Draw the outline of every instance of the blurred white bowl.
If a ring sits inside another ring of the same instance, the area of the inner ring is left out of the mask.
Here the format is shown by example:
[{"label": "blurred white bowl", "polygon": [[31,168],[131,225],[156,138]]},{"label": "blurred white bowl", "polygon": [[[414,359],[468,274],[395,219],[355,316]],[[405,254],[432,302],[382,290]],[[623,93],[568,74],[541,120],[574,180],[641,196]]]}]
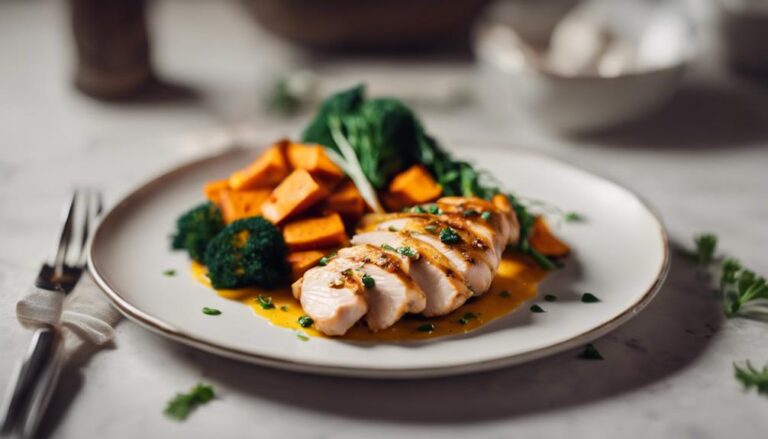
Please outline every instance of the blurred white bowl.
[{"label": "blurred white bowl", "polygon": [[555,29],[549,48],[538,50],[527,44],[504,19],[503,3],[490,11],[480,22],[474,35],[474,48],[481,67],[487,97],[502,111],[510,111],[527,122],[564,132],[583,132],[609,128],[642,116],[664,103],[675,91],[685,67],[693,56],[692,28],[682,15],[668,9],[646,9],[639,12],[626,2],[611,0],[607,2],[593,2],[570,13]]}]

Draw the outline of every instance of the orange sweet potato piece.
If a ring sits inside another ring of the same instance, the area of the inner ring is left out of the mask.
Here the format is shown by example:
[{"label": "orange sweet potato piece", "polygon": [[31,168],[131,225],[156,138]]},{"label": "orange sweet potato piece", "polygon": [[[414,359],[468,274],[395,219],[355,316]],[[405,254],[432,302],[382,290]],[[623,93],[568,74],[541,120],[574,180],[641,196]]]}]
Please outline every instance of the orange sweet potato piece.
[{"label": "orange sweet potato piece", "polygon": [[345,229],[340,215],[334,213],[329,215],[321,217],[302,219],[286,224],[283,230],[283,237],[290,250],[303,250],[324,248],[334,246],[341,246],[345,244],[347,240]]},{"label": "orange sweet potato piece", "polygon": [[331,185],[335,184],[344,177],[344,173],[327,155],[323,147],[319,145],[312,145],[296,143],[291,143],[287,146],[286,155],[289,163],[295,169],[302,169],[306,170],[315,177]]},{"label": "orange sweet potato piece", "polygon": [[261,207],[262,215],[274,224],[282,223],[286,219],[304,211],[327,196],[328,192],[323,185],[313,178],[308,171],[301,169],[296,169],[275,188]]},{"label": "orange sweet potato piece", "polygon": [[570,247],[556,237],[551,231],[548,225],[543,217],[540,216],[535,219],[529,239],[531,246],[536,250],[546,256],[557,257],[562,257],[567,255],[570,251]]},{"label": "orange sweet potato piece", "polygon": [[230,223],[236,220],[249,217],[256,216],[261,214],[261,206],[271,193],[271,189],[257,189],[244,191],[225,190],[220,193],[220,205],[223,218],[226,223]]},{"label": "orange sweet potato piece", "polygon": [[325,201],[322,208],[323,212],[331,213],[336,212],[346,219],[354,220],[362,216],[365,210],[365,202],[362,197],[355,184],[351,180],[347,180],[338,187]]},{"label": "orange sweet potato piece", "polygon": [[290,252],[287,257],[287,260],[291,267],[293,278],[296,279],[300,278],[307,270],[317,264],[317,263],[325,254],[325,252],[317,250],[309,250],[307,251],[298,251]]},{"label": "orange sweet potato piece", "polygon": [[512,212],[512,207],[509,201],[508,197],[503,194],[498,193],[493,196],[491,200],[492,204],[497,208],[503,212]]},{"label": "orange sweet potato piece", "polygon": [[434,200],[442,194],[442,189],[440,185],[436,183],[426,168],[420,165],[414,165],[405,171],[395,176],[389,186],[389,193],[396,199],[398,199],[407,205],[419,204]]},{"label": "orange sweet potato piece", "polygon": [[289,174],[290,170],[289,165],[284,154],[284,143],[278,143],[270,148],[262,154],[253,162],[245,168],[235,172],[230,176],[228,182],[231,189],[238,190],[242,190],[269,187],[275,186]]},{"label": "orange sweet potato piece", "polygon": [[219,205],[220,201],[221,193],[229,188],[229,184],[227,179],[222,180],[216,180],[208,182],[204,185],[203,190],[205,197],[210,201],[215,204]]}]

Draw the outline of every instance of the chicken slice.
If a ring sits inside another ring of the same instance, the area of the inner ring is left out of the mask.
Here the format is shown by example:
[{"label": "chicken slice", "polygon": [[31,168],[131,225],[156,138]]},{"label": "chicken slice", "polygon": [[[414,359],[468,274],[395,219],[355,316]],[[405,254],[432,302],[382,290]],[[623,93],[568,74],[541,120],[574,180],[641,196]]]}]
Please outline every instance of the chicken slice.
[{"label": "chicken slice", "polygon": [[436,204],[445,212],[463,213],[468,210],[474,210],[478,212],[491,212],[487,222],[507,240],[502,245],[511,244],[516,244],[519,239],[519,224],[514,211],[510,206],[506,205],[503,209],[490,201],[474,197],[444,197],[437,200]]},{"label": "chicken slice", "polygon": [[424,292],[413,280],[409,274],[410,268],[410,260],[401,258],[396,254],[388,252],[372,245],[356,245],[342,249],[338,253],[338,258],[351,260],[357,263],[359,268],[355,270],[356,275],[370,277],[370,286],[366,286],[366,282],[363,278],[365,298],[368,306],[368,311],[365,318],[370,329],[375,332],[389,327],[395,323],[406,313],[418,313],[424,311],[426,304],[426,297]]},{"label": "chicken slice", "polygon": [[359,278],[350,274],[359,264],[353,261],[342,259],[334,259],[325,266],[312,268],[305,273],[302,279],[293,284],[293,294],[298,298],[305,313],[314,320],[314,324],[317,329],[327,335],[344,335],[369,309],[363,293],[363,288]]},{"label": "chicken slice", "polygon": [[352,243],[356,245],[369,244],[380,247],[387,246],[392,249],[411,247],[419,257],[415,260],[394,252],[389,252],[403,260],[409,260],[409,273],[412,278],[425,294],[426,304],[422,312],[424,316],[431,317],[447,314],[461,306],[472,294],[461,275],[451,261],[441,254],[434,248],[420,241],[402,234],[388,231],[370,231],[372,232],[361,233],[352,238]]}]

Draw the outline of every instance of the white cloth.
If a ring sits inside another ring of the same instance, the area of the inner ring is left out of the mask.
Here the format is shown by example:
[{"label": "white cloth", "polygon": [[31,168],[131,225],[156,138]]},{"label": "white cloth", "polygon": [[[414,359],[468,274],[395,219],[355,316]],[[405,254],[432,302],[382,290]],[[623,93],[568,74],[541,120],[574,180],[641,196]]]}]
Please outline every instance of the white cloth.
[{"label": "white cloth", "polygon": [[114,309],[106,298],[88,276],[84,275],[73,292],[66,296],[60,292],[44,290],[33,286],[25,297],[17,303],[17,318],[24,327],[35,328],[48,324],[56,326],[62,331],[64,342],[64,357],[68,360],[77,352],[82,351],[83,346],[96,347],[102,347],[108,344],[114,337],[114,326],[119,322],[121,315]]}]

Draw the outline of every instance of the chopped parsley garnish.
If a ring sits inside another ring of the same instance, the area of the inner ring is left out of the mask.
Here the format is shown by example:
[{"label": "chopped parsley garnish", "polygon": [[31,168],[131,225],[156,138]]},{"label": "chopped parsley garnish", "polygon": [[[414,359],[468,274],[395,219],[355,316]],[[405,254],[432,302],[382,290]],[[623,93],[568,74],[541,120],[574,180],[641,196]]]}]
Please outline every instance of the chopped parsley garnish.
[{"label": "chopped parsley garnish", "polygon": [[742,383],[747,390],[753,388],[760,394],[768,396],[768,365],[760,369],[754,368],[748,360],[743,368],[734,363],[735,378]]},{"label": "chopped parsley garnish", "polygon": [[416,213],[421,214],[426,212],[423,207],[416,205],[418,206],[415,206],[410,209],[411,213]]},{"label": "chopped parsley garnish", "polygon": [[563,216],[564,221],[568,223],[580,222],[584,221],[584,217],[580,214],[576,212],[566,212]]},{"label": "chopped parsley garnish", "polygon": [[209,315],[210,316],[214,316],[222,314],[223,313],[219,310],[214,308],[204,307],[202,310],[203,314]]},{"label": "chopped parsley garnish", "polygon": [[583,293],[581,297],[581,301],[584,303],[595,303],[600,302],[600,299],[594,295],[590,293]]},{"label": "chopped parsley garnish", "polygon": [[365,287],[366,288],[370,289],[375,287],[376,283],[374,278],[366,274],[363,274],[362,279],[361,277],[362,282]]},{"label": "chopped parsley garnish", "polygon": [[586,345],[584,351],[578,355],[578,358],[588,360],[604,360],[603,356],[599,352],[591,343]]},{"label": "chopped parsley garnish", "polygon": [[477,314],[470,312],[466,312],[457,322],[463,325],[464,325],[468,323],[471,320],[477,319]]},{"label": "chopped parsley garnish", "polygon": [[337,253],[331,253],[320,258],[319,262],[318,260],[318,265],[321,266],[326,266],[330,261],[336,254]]},{"label": "chopped parsley garnish", "polygon": [[384,251],[385,250],[393,252],[397,252],[397,250],[393,247],[391,245],[384,243],[386,244],[382,244],[381,247]]},{"label": "chopped parsley garnish", "polygon": [[187,394],[179,393],[169,402],[164,412],[167,416],[180,421],[185,420],[194,409],[200,405],[207,403],[215,397],[213,387],[209,385],[198,384]]},{"label": "chopped parsley garnish", "polygon": [[436,234],[438,230],[438,228],[437,226],[433,224],[430,224],[424,227],[424,229],[428,232],[432,234]]},{"label": "chopped parsley garnish", "polygon": [[461,242],[461,239],[454,229],[450,228],[451,227],[446,227],[441,230],[439,236],[441,241],[446,244],[456,244]]},{"label": "chopped parsley garnish", "polygon": [[717,246],[718,240],[717,236],[711,233],[702,233],[694,237],[694,241],[696,249],[692,252],[687,252],[687,256],[691,259],[698,265],[703,266],[707,266],[713,262],[715,258],[715,253]]},{"label": "chopped parsley garnish", "polygon": [[280,307],[281,312],[282,311],[287,312],[289,308],[287,307],[289,306],[283,305]]},{"label": "chopped parsley garnish", "polygon": [[491,212],[487,211],[483,211],[485,212],[482,212],[481,217],[484,221],[488,221],[491,217]]},{"label": "chopped parsley garnish", "polygon": [[265,310],[274,309],[275,307],[273,303],[272,297],[259,294],[257,300],[258,298],[258,303],[260,304],[261,308]]},{"label": "chopped parsley garnish", "polygon": [[432,332],[436,328],[435,324],[431,323],[425,323],[423,324],[422,324],[417,327],[417,331],[422,332]]},{"label": "chopped parsley garnish", "polygon": [[727,258],[722,265],[722,271],[720,283],[720,291],[722,298],[725,315],[730,318],[740,314],[742,315],[755,314],[765,314],[765,310],[761,310],[759,305],[768,298],[768,284],[765,279],[754,272],[742,266],[740,262],[731,258]]},{"label": "chopped parsley garnish", "polygon": [[535,304],[530,307],[530,311],[534,313],[542,313],[546,312],[543,308],[536,304]]},{"label": "chopped parsley garnish", "polygon": [[437,215],[442,214],[442,210],[435,204],[433,204],[428,206],[427,211],[428,213]]},{"label": "chopped parsley garnish", "polygon": [[505,298],[511,297],[511,293],[509,291],[505,290],[504,290],[499,293],[499,295],[500,297]]},{"label": "chopped parsley garnish", "polygon": [[303,315],[298,318],[298,322],[301,327],[306,328],[311,327],[314,322],[312,318],[306,315]]},{"label": "chopped parsley garnish", "polygon": [[297,338],[302,341],[306,342],[310,340],[310,338],[304,334],[297,332],[296,335]]},{"label": "chopped parsley garnish", "polygon": [[557,296],[556,296],[552,294],[546,294],[544,297],[545,301],[550,302],[554,302],[558,300]]},{"label": "chopped parsley garnish", "polygon": [[163,271],[163,275],[166,276],[171,277],[176,275],[176,270],[172,269],[168,269],[168,270]]},{"label": "chopped parsley garnish", "polygon": [[404,247],[399,247],[397,250],[398,253],[409,258],[410,259],[415,260],[419,258],[419,253],[411,247],[407,246],[402,246]]}]

